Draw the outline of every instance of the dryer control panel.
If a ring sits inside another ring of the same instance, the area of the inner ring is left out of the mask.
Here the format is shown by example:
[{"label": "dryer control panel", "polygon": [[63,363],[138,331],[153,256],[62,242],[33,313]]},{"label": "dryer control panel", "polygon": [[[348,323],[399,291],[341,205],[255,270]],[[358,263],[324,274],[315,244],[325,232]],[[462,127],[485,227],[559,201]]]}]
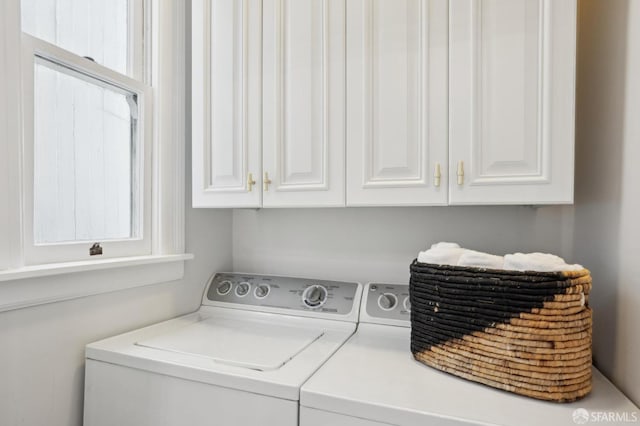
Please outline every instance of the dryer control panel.
[{"label": "dryer control panel", "polygon": [[407,325],[410,320],[411,306],[409,295],[409,286],[401,284],[369,283],[365,289],[365,293],[361,310],[361,315],[366,315],[371,321],[364,322],[371,322],[400,325]]},{"label": "dryer control panel", "polygon": [[211,280],[205,295],[204,304],[233,304],[239,307],[251,307],[255,310],[265,308],[344,315],[352,313],[359,303],[360,287],[359,283],[263,275],[231,273],[218,273]]}]

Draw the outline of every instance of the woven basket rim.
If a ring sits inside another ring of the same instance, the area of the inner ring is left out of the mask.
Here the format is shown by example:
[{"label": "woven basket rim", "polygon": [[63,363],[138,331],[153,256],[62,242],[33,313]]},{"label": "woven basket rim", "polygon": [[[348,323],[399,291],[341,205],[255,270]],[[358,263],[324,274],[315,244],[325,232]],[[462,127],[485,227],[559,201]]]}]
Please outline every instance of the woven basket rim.
[{"label": "woven basket rim", "polygon": [[503,276],[513,276],[528,277],[526,276],[557,278],[565,279],[578,276],[590,275],[590,271],[586,268],[576,271],[523,271],[503,269],[499,269],[475,267],[441,264],[426,263],[420,262],[415,258],[410,265],[412,267],[425,267],[443,270],[449,270],[453,272],[462,272],[486,274],[495,274]]}]

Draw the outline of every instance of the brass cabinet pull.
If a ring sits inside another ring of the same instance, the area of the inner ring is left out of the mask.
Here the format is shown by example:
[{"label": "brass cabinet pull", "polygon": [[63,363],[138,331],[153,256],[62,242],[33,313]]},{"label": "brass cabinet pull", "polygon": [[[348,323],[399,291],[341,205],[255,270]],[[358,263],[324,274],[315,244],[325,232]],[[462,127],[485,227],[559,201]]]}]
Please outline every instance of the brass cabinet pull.
[{"label": "brass cabinet pull", "polygon": [[464,163],[463,161],[459,161],[458,163],[457,174],[457,184],[459,185],[463,185],[464,183]]},{"label": "brass cabinet pull", "polygon": [[269,187],[269,185],[273,182],[269,179],[268,172],[264,172],[264,176],[263,183],[264,191],[268,191]]},{"label": "brass cabinet pull", "polygon": [[256,183],[256,182],[253,178],[253,177],[252,173],[248,173],[248,177],[247,182],[248,190],[250,193],[253,189],[253,187]]},{"label": "brass cabinet pull", "polygon": [[441,183],[441,168],[440,163],[435,163],[434,180],[434,185],[435,187],[439,187]]}]

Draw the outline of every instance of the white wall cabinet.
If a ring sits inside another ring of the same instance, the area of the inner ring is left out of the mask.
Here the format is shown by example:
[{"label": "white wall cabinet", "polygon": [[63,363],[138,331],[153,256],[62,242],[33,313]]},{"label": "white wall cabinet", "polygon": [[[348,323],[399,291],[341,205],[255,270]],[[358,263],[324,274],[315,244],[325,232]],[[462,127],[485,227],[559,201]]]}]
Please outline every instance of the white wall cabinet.
[{"label": "white wall cabinet", "polygon": [[345,4],[345,0],[264,0],[263,11],[263,201],[263,207],[320,206],[345,206],[345,196]]},{"label": "white wall cabinet", "polygon": [[527,204],[571,203],[573,199],[576,0],[351,0],[347,7],[347,205]]},{"label": "white wall cabinet", "polygon": [[192,7],[192,144],[193,207],[260,207],[262,200],[261,183],[262,165],[261,151],[262,119],[262,75],[262,0],[193,0]]},{"label": "white wall cabinet", "polygon": [[450,204],[544,204],[573,202],[574,158],[574,131],[576,40],[576,0],[450,0],[450,7],[450,170]]},{"label": "white wall cabinet", "polygon": [[377,205],[447,205],[447,165],[448,45],[447,40],[448,0],[348,0],[347,8],[347,204],[356,206]]},{"label": "white wall cabinet", "polygon": [[573,199],[576,20],[576,0],[193,0],[193,198],[195,207],[293,207],[377,205],[527,204],[571,203]]},{"label": "white wall cabinet", "polygon": [[344,92],[345,42],[345,1],[338,0],[194,0],[193,7],[193,202],[195,207],[248,207],[345,206],[345,96]]}]

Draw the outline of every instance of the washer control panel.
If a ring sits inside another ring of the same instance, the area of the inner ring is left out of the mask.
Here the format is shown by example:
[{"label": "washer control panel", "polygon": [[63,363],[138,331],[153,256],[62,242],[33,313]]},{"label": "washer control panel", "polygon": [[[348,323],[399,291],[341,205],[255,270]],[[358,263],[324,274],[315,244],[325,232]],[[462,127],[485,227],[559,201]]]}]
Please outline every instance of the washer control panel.
[{"label": "washer control panel", "polygon": [[411,308],[409,296],[409,285],[371,283],[366,289],[368,293],[365,308],[368,315],[372,317],[408,321],[410,317]]},{"label": "washer control panel", "polygon": [[311,311],[344,315],[351,313],[354,307],[354,302],[359,285],[357,283],[273,276],[268,276],[248,274],[218,273],[212,279],[205,295],[206,301],[227,303],[252,306],[305,311]]}]

